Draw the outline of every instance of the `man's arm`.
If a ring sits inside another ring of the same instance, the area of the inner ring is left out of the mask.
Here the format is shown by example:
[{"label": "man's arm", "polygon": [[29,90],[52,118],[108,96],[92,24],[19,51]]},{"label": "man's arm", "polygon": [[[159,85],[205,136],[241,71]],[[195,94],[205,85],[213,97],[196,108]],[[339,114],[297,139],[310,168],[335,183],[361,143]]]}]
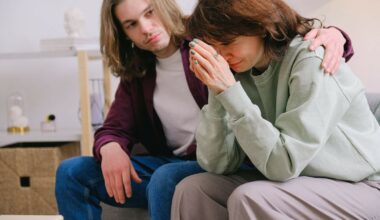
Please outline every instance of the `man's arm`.
[{"label": "man's arm", "polygon": [[111,108],[103,125],[95,134],[94,153],[95,158],[101,162],[101,168],[104,179],[107,192],[109,196],[114,198],[116,202],[121,204],[125,203],[125,197],[131,198],[132,194],[131,181],[134,181],[140,184],[141,180],[135,170],[129,156],[131,147],[137,140],[135,133],[136,130],[134,116],[131,106],[131,98],[126,84],[120,83],[115,96],[115,100],[112,104]]},{"label": "man's arm", "polygon": [[102,127],[95,132],[95,139],[93,151],[94,155],[97,160],[101,161],[102,158],[100,153],[100,149],[106,144],[110,142],[114,142],[118,143],[121,148],[128,154],[130,154],[130,150],[136,141],[137,143],[135,124],[135,118],[131,107],[132,105],[132,101],[126,85],[121,82],[120,83],[116,92],[115,99],[111,106],[110,110],[104,123]]}]

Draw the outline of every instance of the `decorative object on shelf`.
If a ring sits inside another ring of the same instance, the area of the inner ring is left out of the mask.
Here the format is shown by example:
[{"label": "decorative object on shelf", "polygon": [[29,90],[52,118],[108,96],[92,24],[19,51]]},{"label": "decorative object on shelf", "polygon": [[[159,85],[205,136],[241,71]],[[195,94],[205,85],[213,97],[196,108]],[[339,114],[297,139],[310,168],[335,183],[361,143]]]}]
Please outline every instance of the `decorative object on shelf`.
[{"label": "decorative object on shelf", "polygon": [[104,107],[103,88],[102,89],[103,80],[101,79],[95,78],[97,79],[90,79],[91,90],[90,97],[91,120],[91,124],[94,130],[98,128],[103,124],[104,118],[103,105]]},{"label": "decorative object on shelf", "polygon": [[[104,93],[102,85],[103,83],[103,79],[99,78],[95,78],[93,79],[89,79],[90,83],[90,92],[89,96],[90,100],[90,111],[91,119],[90,117],[92,128],[94,131],[101,127],[103,125],[105,113],[104,115],[104,104],[105,106],[104,97]],[[81,109],[79,106],[78,111],[78,118],[81,122]]]},{"label": "decorative object on shelf", "polygon": [[29,131],[30,130],[28,124],[29,123],[28,119],[25,114],[23,97],[18,93],[13,93],[8,97],[8,101],[7,105],[8,109],[8,126],[7,131],[10,133],[24,133]]},{"label": "decorative object on shelf", "polygon": [[66,10],[64,14],[64,28],[69,38],[79,38],[84,36],[85,20],[85,18],[82,12],[79,8],[72,8],[67,10]]},{"label": "decorative object on shelf", "polygon": [[54,38],[46,39],[40,39],[40,48],[42,52],[50,51],[48,52],[55,51],[65,51],[69,50],[73,51],[86,50],[91,50],[98,51],[100,50],[99,41],[99,37],[86,37],[84,33],[85,21],[84,16],[82,12],[79,8],[73,8],[65,11],[64,18],[64,28],[67,34],[67,37]]},{"label": "decorative object on shelf", "polygon": [[44,132],[55,132],[56,130],[56,124],[55,120],[56,118],[54,114],[51,114],[47,116],[45,120],[41,122],[41,131]]}]

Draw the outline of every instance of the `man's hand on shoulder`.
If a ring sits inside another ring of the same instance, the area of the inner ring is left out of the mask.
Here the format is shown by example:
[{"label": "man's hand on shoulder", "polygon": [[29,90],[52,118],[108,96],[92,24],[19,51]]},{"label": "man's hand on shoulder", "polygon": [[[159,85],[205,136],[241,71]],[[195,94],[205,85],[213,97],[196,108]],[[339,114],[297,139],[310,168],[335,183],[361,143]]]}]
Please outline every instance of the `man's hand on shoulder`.
[{"label": "man's hand on shoulder", "polygon": [[325,46],[325,55],[323,61],[321,65],[325,72],[331,74],[336,72],[340,64],[340,61],[343,55],[344,51],[344,47],[346,40],[342,33],[336,28],[332,27],[328,28],[324,28],[314,29],[305,35],[304,40],[313,40],[309,48],[310,50],[314,50],[320,46]]}]

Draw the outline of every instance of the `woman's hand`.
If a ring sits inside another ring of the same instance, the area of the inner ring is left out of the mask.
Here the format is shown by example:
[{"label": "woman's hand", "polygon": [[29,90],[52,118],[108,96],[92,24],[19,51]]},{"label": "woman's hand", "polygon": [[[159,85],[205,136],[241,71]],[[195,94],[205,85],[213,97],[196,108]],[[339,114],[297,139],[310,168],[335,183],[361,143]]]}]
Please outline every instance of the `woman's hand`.
[{"label": "woman's hand", "polygon": [[331,74],[337,71],[342,57],[344,52],[344,45],[346,42],[346,40],[342,34],[338,29],[332,27],[330,28],[326,28],[314,29],[305,35],[304,39],[309,40],[313,39],[313,40],[310,46],[310,50],[314,50],[318,47],[322,45],[325,47],[325,53],[324,58],[322,63],[322,67],[326,72]]},{"label": "woman's hand", "polygon": [[224,91],[228,88],[236,83],[236,81],[230,69],[228,64],[224,58],[212,47],[204,42],[198,39],[194,39],[190,44],[190,69],[195,73],[196,77],[204,83],[210,89],[217,94],[218,94]]}]

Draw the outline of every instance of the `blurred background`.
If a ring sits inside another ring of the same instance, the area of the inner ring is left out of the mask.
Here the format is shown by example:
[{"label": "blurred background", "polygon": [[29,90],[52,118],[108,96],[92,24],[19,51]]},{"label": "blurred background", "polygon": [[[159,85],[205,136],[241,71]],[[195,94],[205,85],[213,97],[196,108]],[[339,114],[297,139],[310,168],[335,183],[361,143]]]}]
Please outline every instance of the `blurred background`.
[{"label": "blurred background", "polygon": [[[79,116],[79,84],[77,59],[73,57],[62,57],[58,58],[28,59],[0,59],[0,131],[6,130],[7,124],[7,98],[16,91],[24,97],[25,110],[28,117],[31,129],[39,128],[41,121],[49,114],[55,114],[58,129],[80,129]],[[40,51],[40,39],[63,38],[67,36],[64,27],[64,12],[71,8],[78,8],[82,11],[85,18],[85,37],[94,38],[99,37],[100,15],[101,0],[67,0],[63,1],[55,0],[0,0],[0,53],[19,53]],[[349,64],[362,81],[368,92],[380,92],[380,71],[378,71],[376,51],[380,51],[379,37],[380,33],[379,15],[380,0],[288,0],[287,2],[304,16],[321,18],[327,26],[331,25],[336,26],[348,33],[352,40],[355,53]],[[89,62],[90,79],[99,79],[102,75],[102,64],[100,60]],[[186,14],[190,14],[197,0],[177,0]],[[117,87],[118,79],[112,78],[112,92]]]}]

